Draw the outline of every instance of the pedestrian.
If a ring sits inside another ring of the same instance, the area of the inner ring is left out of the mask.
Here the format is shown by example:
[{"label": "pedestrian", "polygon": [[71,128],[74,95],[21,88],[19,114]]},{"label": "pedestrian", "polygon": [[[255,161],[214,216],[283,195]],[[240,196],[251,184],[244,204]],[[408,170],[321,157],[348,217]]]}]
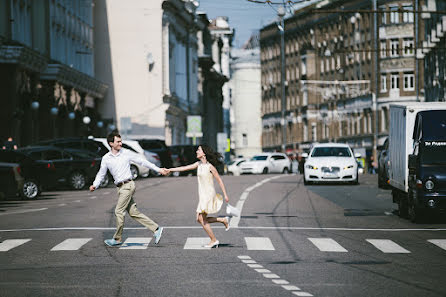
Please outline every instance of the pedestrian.
[{"label": "pedestrian", "polygon": [[4,143],[3,148],[2,146],[3,150],[17,150],[18,148],[16,143],[13,139],[12,137],[8,137],[8,138]]},{"label": "pedestrian", "polygon": [[216,168],[217,166],[222,164],[221,159],[221,154],[213,151],[212,148],[206,145],[200,145],[196,151],[196,157],[200,160],[190,165],[167,169],[170,172],[176,172],[187,171],[197,169],[199,201],[196,211],[196,219],[201,225],[209,237],[211,241],[203,247],[209,248],[218,247],[219,243],[214,234],[210,225],[212,223],[221,223],[225,226],[225,230],[229,231],[229,221],[228,217],[222,218],[208,217],[209,214],[217,213],[220,209],[223,203],[223,199],[220,194],[216,194],[213,179],[215,178],[219,184],[223,192],[226,203],[228,203],[229,199],[223,182]]},{"label": "pedestrian", "polygon": [[94,191],[100,184],[109,170],[113,177],[119,197],[115,209],[116,222],[117,226],[116,231],[112,239],[108,239],[104,241],[107,246],[120,246],[122,243],[122,236],[124,224],[125,213],[128,212],[131,217],[146,227],[154,233],[155,240],[155,244],[159,244],[163,230],[164,229],[138,210],[135,202],[133,196],[135,192],[135,186],[130,169],[130,161],[151,169],[164,175],[169,174],[165,168],[160,168],[148,161],[135,158],[126,150],[122,148],[122,140],[120,135],[117,131],[113,131],[107,137],[107,141],[111,148],[111,151],[104,155],[102,159],[100,168],[93,183],[90,187],[90,191]]}]

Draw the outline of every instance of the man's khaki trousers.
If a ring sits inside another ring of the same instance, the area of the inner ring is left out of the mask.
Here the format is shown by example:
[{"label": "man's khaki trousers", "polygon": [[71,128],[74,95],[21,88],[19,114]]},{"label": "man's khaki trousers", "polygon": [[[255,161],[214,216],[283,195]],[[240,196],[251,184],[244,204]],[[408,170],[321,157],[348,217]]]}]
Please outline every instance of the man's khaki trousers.
[{"label": "man's khaki trousers", "polygon": [[114,239],[121,242],[125,218],[126,210],[131,217],[147,228],[153,232],[155,232],[158,227],[158,225],[153,221],[137,209],[136,204],[133,198],[133,193],[134,195],[136,189],[134,181],[131,181],[118,188],[118,201],[115,210],[117,229],[114,235]]}]

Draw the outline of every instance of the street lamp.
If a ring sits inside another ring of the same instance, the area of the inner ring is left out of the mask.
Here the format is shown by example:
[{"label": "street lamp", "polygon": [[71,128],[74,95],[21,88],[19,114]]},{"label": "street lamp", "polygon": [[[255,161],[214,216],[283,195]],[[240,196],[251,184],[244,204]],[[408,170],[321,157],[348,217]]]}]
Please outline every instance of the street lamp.
[{"label": "street lamp", "polygon": [[83,123],[87,125],[90,124],[91,120],[90,117],[86,116],[84,116],[83,119]]},{"label": "street lamp", "polygon": [[40,106],[39,102],[36,100],[31,103],[31,109],[33,110],[32,115],[32,121],[31,141],[34,142],[36,138],[35,123],[36,118],[36,114]]},{"label": "street lamp", "polygon": [[284,17],[286,13],[284,6],[279,6],[277,12],[278,18],[279,16],[280,25],[278,25],[279,30],[280,34],[281,59],[281,114],[282,136],[282,152],[286,153],[286,147],[287,137],[286,135],[287,125],[285,121],[286,103],[286,97],[285,90],[286,92],[285,81],[286,80],[285,73],[285,45],[284,36],[285,32]]},{"label": "street lamp", "polygon": [[76,116],[74,112],[70,112],[68,115],[68,117],[70,120],[74,120]]},{"label": "street lamp", "polygon": [[50,110],[50,112],[53,117],[53,136],[55,139],[57,134],[56,127],[56,120],[58,113],[58,107],[52,107]]}]

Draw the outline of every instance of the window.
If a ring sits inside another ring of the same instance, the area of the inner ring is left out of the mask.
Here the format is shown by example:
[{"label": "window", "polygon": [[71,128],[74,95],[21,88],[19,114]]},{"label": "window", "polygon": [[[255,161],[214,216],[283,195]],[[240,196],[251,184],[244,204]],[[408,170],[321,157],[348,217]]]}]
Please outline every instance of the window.
[{"label": "window", "polygon": [[320,67],[320,71],[323,72],[324,72],[324,59],[321,59]]},{"label": "window", "polygon": [[381,7],[380,10],[382,11],[381,14],[381,23],[383,24],[387,24],[387,13],[383,11],[387,10],[386,9],[386,7]]},{"label": "window", "polygon": [[403,22],[406,23],[413,23],[414,21],[414,13],[412,12],[413,10],[413,6],[403,6]]},{"label": "window", "polygon": [[384,74],[382,74],[381,77],[381,92],[383,93],[387,92],[387,76]]},{"label": "window", "polygon": [[398,7],[394,6],[396,7],[390,7],[390,22],[391,24],[395,24],[399,23],[399,16]]},{"label": "window", "polygon": [[312,123],[311,132],[312,141],[316,141],[317,139],[317,130],[316,123]]},{"label": "window", "polygon": [[399,48],[399,40],[397,39],[392,39],[390,45],[391,47],[390,56],[394,57],[398,56]]},{"label": "window", "polygon": [[415,89],[414,82],[414,74],[412,73],[405,73],[404,76],[404,90],[411,91],[413,91]]},{"label": "window", "polygon": [[406,56],[410,56],[414,54],[414,42],[413,38],[407,38],[403,40],[403,54]]},{"label": "window", "polygon": [[399,75],[398,73],[395,73],[391,74],[391,89],[399,89]]},{"label": "window", "polygon": [[385,40],[383,41],[381,41],[380,44],[380,48],[381,58],[385,58],[387,54],[386,55],[387,49],[387,44]]}]

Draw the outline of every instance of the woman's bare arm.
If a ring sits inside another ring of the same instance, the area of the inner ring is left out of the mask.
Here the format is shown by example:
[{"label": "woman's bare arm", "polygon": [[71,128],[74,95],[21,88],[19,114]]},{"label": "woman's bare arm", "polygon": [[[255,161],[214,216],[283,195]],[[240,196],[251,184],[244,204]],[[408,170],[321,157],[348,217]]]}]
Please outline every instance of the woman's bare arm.
[{"label": "woman's bare arm", "polygon": [[197,162],[194,163],[189,165],[183,166],[172,168],[167,169],[168,171],[173,172],[179,172],[193,170],[197,168],[199,163]]},{"label": "woman's bare arm", "polygon": [[224,196],[226,202],[227,202],[228,204],[229,200],[225,187],[225,186],[218,172],[214,166],[212,165],[210,166],[211,172],[216,179],[219,184],[221,189],[222,189]]}]

